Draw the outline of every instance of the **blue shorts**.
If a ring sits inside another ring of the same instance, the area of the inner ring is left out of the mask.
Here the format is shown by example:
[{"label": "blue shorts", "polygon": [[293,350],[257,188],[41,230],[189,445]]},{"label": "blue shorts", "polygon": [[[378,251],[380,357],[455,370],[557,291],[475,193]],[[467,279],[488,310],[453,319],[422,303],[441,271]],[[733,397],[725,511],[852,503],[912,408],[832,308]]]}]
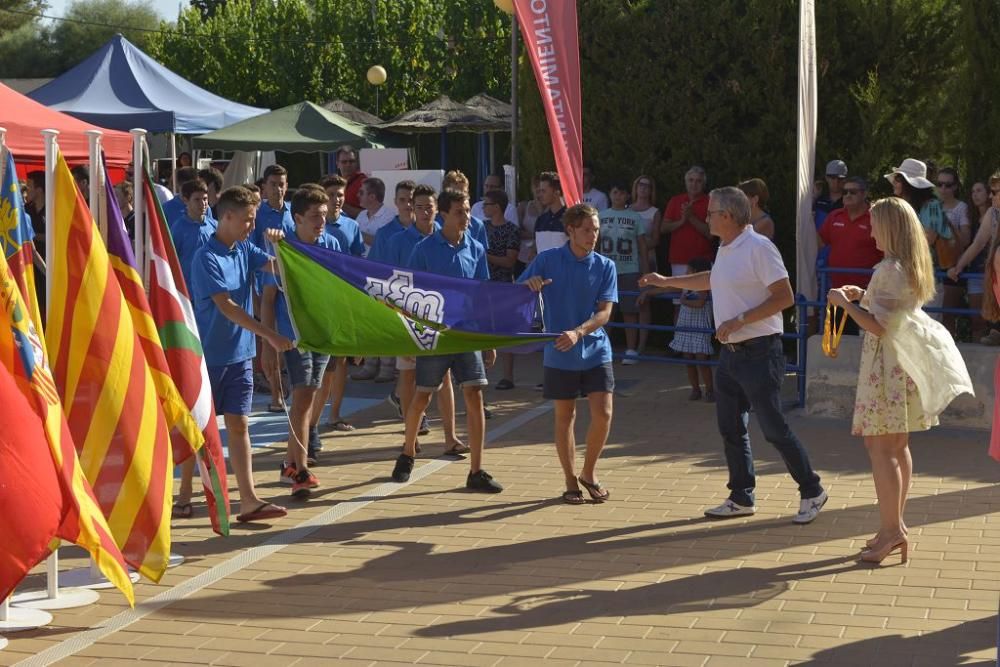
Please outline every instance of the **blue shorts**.
[{"label": "blue shorts", "polygon": [[580,371],[560,369],[546,366],[543,370],[543,397],[547,400],[574,400],[581,396],[586,396],[591,393],[613,392],[615,387],[612,363],[604,363],[592,368]]},{"label": "blue shorts", "polygon": [[323,375],[330,359],[329,355],[325,355],[310,351],[295,348],[283,352],[289,375],[289,380],[293,389],[306,388],[319,388],[322,383]]},{"label": "blue shorts", "polygon": [[208,367],[208,371],[216,413],[221,415],[228,414],[245,416],[250,414],[252,409],[253,387],[253,379],[252,358],[221,367]]},{"label": "blue shorts", "polygon": [[477,351],[445,355],[421,356],[416,357],[416,391],[431,392],[439,389],[448,370],[452,371],[453,381],[460,386],[486,386],[488,383],[482,359],[481,353]]}]

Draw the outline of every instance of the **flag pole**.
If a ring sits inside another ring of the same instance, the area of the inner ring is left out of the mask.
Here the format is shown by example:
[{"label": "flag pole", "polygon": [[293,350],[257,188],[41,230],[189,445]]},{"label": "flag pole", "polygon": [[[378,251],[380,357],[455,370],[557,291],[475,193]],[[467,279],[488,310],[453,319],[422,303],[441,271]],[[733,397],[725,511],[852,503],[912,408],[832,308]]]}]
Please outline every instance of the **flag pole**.
[{"label": "flag pole", "polygon": [[6,153],[5,136],[7,131],[5,127],[0,126],[0,182],[2,182],[5,174],[6,164]]},{"label": "flag pole", "polygon": [[[59,134],[58,130],[49,129],[41,131],[45,142],[45,260],[49,274],[54,264],[54,215],[53,211],[55,199],[55,176],[54,172],[57,159],[56,155],[58,148],[56,139]],[[53,283],[52,276],[46,275],[46,296],[45,300],[46,316],[45,321],[50,321]]]},{"label": "flag pole", "polygon": [[135,214],[134,221],[134,252],[138,270],[145,286],[149,284],[148,275],[148,265],[145,254],[147,231],[144,197],[144,169],[143,152],[146,130],[137,128],[129,130],[132,137],[133,177],[133,209]]},{"label": "flag pole", "polygon": [[36,629],[47,625],[52,622],[53,618],[51,614],[43,610],[29,609],[23,609],[10,606],[8,599],[4,599],[0,604],[0,631],[7,632],[18,632]]},{"label": "flag pole", "polygon": [[18,609],[54,610],[76,608],[91,605],[98,601],[100,596],[96,591],[84,588],[59,588],[58,550],[54,550],[46,562],[46,579],[47,585],[45,590],[30,591],[13,595],[10,599],[11,604]]},{"label": "flag pole", "polygon": [[84,134],[88,137],[89,160],[89,181],[88,203],[91,214],[96,221],[103,240],[107,242],[107,222],[101,214],[100,199],[100,194],[104,186],[100,158],[100,145],[103,132],[99,130],[87,130]]}]

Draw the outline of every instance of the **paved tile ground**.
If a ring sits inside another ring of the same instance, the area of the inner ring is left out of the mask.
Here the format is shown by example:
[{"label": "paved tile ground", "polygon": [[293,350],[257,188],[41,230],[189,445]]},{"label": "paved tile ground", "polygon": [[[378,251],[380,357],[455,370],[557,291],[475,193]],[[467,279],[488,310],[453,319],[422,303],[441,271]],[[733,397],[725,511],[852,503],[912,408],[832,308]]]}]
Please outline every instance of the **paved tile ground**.
[{"label": "paved tile ground", "polygon": [[[622,387],[600,477],[613,493],[612,502],[574,507],[557,502],[563,483],[551,444],[552,414],[532,387],[540,374],[537,360],[519,362],[518,390],[488,393],[495,412],[485,467],[508,487],[502,495],[484,496],[464,492],[465,463],[440,460],[439,428],[426,438],[413,482],[405,486],[386,484],[402,433],[387,404],[354,415],[360,430],[351,435],[326,434],[321,491],[273,526],[236,527],[228,539],[213,537],[202,505],[193,520],[174,522],[174,550],[188,559],[157,584],[137,585],[139,620],[89,643],[84,632],[128,610],[120,595],[105,591],[96,606],[56,613],[52,626],[11,636],[0,662],[6,666],[75,640],[78,650],[58,665],[193,664],[269,666],[412,664],[479,666],[538,665],[917,665],[991,664],[996,657],[998,592],[1000,588],[1000,467],[987,458],[985,434],[941,429],[914,437],[915,478],[907,513],[912,538],[910,563],[873,568],[854,563],[859,547],[876,525],[877,515],[866,454],[845,423],[791,416],[832,498],[814,525],[792,525],[798,494],[775,452],[755,431],[759,487],[757,516],[725,522],[705,521],[701,511],[725,498],[725,469],[711,404],[688,403],[683,368],[649,363],[617,370]],[[263,493],[283,501],[288,489],[277,484],[278,447],[254,455]],[[385,387],[367,384],[351,389],[357,395],[375,396]],[[63,549],[66,568],[82,562],[72,549]]]}]

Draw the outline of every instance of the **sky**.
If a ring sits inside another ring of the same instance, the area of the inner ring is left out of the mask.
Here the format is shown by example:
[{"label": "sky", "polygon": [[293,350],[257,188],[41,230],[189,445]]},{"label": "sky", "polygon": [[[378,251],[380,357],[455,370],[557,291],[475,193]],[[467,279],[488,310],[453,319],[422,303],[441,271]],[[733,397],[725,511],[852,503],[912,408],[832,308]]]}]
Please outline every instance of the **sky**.
[{"label": "sky", "polygon": [[[154,9],[162,18],[172,21],[176,20],[179,5],[187,5],[187,0],[149,0]],[[65,15],[67,7],[71,4],[72,0],[46,0],[49,7],[45,14],[53,16],[61,16]]]}]

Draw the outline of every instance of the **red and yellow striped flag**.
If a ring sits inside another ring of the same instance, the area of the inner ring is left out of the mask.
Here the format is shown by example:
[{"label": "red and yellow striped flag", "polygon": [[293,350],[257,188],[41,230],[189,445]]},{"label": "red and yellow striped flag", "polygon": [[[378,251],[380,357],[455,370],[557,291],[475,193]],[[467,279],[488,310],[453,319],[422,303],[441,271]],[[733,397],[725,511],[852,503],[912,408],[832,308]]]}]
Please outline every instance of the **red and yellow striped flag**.
[{"label": "red and yellow striped flag", "polygon": [[173,378],[144,286],[137,267],[134,255],[106,168],[104,172],[104,191],[97,208],[99,218],[103,216],[107,233],[107,248],[114,271],[129,307],[134,325],[142,343],[143,349],[168,426],[176,431],[172,440],[174,462],[179,463],[187,459],[203,445],[204,439],[198,424],[180,392]]},{"label": "red and yellow striped flag", "polygon": [[56,254],[49,272],[51,298],[46,339],[56,381],[85,476],[89,480],[112,533],[127,562],[152,581],[159,581],[169,562],[172,454],[167,422],[158,399],[153,377],[126,301],[90,211],[76,187],[65,160],[60,153],[55,170],[53,240]]},{"label": "red and yellow striped flag", "polygon": [[[34,467],[19,471],[17,464],[36,459],[24,455],[4,457],[4,473],[33,477],[34,492],[56,492],[59,496],[46,498],[36,504],[40,521],[45,508],[55,501],[61,509],[61,519],[54,535],[86,549],[103,574],[124,593],[130,604],[134,603],[133,589],[123,558],[80,465],[39,335],[29,317],[29,308],[22,298],[16,279],[2,254],[0,254],[0,368],[11,377],[34,415],[18,415],[18,419],[29,421],[36,418],[44,435],[44,442],[19,441],[12,455],[42,446],[48,450],[48,460],[58,484],[58,492],[40,482],[53,477]],[[18,552],[15,534],[24,538],[31,534],[38,535],[34,517],[4,505],[4,529],[0,533],[13,540],[4,551],[8,558],[20,557],[15,565],[26,566],[25,572],[58,545],[34,542],[34,548]],[[6,558],[0,558],[0,600],[18,580]],[[13,404],[4,403],[9,409],[16,410]]]}]

